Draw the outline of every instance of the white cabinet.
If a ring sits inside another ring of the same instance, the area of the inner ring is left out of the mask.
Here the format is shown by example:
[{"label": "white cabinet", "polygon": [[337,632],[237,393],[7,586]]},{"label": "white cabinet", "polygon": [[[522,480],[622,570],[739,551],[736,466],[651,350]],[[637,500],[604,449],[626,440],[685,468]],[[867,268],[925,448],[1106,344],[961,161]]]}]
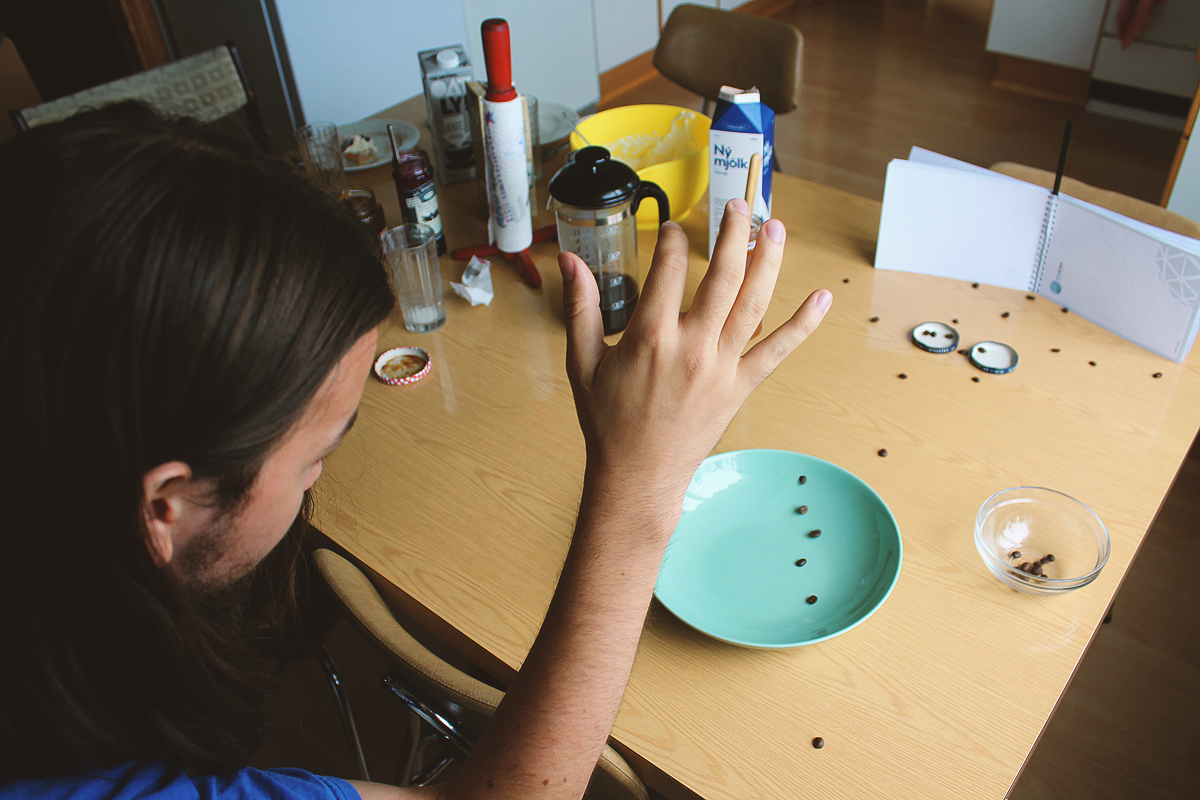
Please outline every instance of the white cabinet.
[{"label": "white cabinet", "polygon": [[1200,0],[1173,0],[1155,7],[1149,24],[1136,41],[1122,51],[1117,31],[1116,15],[1120,2],[1112,0],[1100,40],[1092,73],[1093,79],[1189,98],[1193,96],[1200,78],[1200,63],[1195,62],[1195,55],[1200,43]]},{"label": "white cabinet", "polygon": [[986,47],[987,51],[1084,70],[1091,69],[1093,54],[1105,14],[1106,0],[994,0]]}]

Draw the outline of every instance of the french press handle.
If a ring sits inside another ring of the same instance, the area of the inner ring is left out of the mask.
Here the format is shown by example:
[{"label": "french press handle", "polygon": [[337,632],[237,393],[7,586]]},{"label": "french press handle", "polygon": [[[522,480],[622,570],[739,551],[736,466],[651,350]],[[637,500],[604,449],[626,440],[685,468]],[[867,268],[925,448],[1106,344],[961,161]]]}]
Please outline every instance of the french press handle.
[{"label": "french press handle", "polygon": [[647,197],[656,200],[659,212],[659,222],[660,226],[670,219],[669,200],[665,193],[657,184],[647,181],[641,181],[633,198],[631,210],[635,215],[641,201]]}]

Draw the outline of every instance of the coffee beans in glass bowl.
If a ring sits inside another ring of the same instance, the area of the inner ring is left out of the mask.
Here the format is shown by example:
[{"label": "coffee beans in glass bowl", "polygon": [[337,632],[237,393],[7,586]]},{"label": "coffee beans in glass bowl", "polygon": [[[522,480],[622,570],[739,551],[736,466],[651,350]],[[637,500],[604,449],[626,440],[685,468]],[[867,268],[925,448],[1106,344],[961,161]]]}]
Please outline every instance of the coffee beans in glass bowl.
[{"label": "coffee beans in glass bowl", "polygon": [[1074,590],[1093,581],[1107,562],[1110,551],[1110,539],[1105,526],[1095,513],[1082,503],[1061,492],[1041,487],[1017,487],[999,492],[986,500],[977,513],[974,536],[977,548],[986,566],[1001,581],[1012,588],[1031,594],[1054,595]]}]

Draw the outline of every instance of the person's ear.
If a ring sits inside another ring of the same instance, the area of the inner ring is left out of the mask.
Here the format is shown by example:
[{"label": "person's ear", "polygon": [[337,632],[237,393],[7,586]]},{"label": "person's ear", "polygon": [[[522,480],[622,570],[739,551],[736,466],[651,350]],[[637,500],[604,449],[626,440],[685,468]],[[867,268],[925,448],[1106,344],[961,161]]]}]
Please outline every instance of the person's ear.
[{"label": "person's ear", "polygon": [[160,567],[170,562],[185,533],[183,522],[190,504],[188,499],[192,481],[192,472],[187,463],[172,461],[160,465],[146,472],[143,477],[143,508],[149,539],[148,544],[152,557]]}]

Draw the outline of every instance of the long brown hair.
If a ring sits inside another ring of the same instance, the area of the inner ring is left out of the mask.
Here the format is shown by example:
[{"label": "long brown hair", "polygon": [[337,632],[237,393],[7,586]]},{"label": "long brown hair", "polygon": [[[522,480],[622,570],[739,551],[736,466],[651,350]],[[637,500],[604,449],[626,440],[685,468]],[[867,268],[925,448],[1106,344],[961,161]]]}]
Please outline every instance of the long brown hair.
[{"label": "long brown hair", "polygon": [[[266,457],[300,417],[326,376],[355,341],[388,316],[393,301],[376,242],[329,198],[282,165],[183,123],[166,123],[143,108],[121,104],[33,130],[0,146],[0,438],[9,476],[0,483],[0,638],[0,781],[77,771],[91,765],[156,758],[204,772],[241,766],[261,736],[261,705],[266,682],[262,652],[207,619],[171,573],[156,566],[148,551],[142,512],[142,474],[158,464],[178,459],[215,487],[215,502],[228,509],[245,496]],[[264,569],[252,579],[261,586],[288,582],[296,535],[267,559],[282,566],[283,578]]]}]

